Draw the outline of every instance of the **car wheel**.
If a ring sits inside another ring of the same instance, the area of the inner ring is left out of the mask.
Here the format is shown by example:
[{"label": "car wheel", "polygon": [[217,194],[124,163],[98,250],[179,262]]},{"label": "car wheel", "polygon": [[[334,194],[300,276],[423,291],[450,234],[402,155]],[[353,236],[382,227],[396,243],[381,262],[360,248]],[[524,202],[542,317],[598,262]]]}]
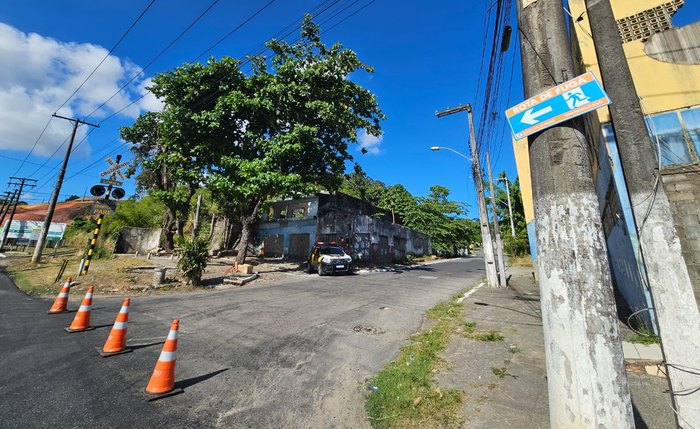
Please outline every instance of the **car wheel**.
[{"label": "car wheel", "polygon": [[307,261],[306,273],[311,274],[314,272],[314,269],[311,263]]},{"label": "car wheel", "polygon": [[319,263],[318,268],[318,274],[319,276],[323,276],[324,274],[323,270],[322,265],[323,264]]}]

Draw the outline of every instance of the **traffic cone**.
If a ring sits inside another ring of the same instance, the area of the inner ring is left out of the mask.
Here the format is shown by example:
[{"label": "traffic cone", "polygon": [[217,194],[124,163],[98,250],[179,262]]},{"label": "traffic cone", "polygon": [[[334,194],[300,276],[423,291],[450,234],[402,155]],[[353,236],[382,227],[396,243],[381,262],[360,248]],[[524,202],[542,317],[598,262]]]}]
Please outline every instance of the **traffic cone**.
[{"label": "traffic cone", "polygon": [[146,399],[150,401],[177,394],[183,391],[181,388],[176,388],[174,380],[176,359],[177,340],[179,324],[179,318],[173,321],[168,335],[150,380],[145,390],[146,394]]},{"label": "traffic cone", "polygon": [[74,319],[69,327],[64,329],[69,333],[85,331],[94,329],[95,328],[90,326],[90,321],[92,298],[94,286],[90,286],[81,304],[79,309],[74,318]]},{"label": "traffic cone", "polygon": [[128,318],[128,310],[130,302],[130,298],[125,298],[118,314],[115,322],[106,342],[101,350],[98,349],[100,356],[105,357],[130,352],[133,350],[126,347],[126,338]]},{"label": "traffic cone", "polygon": [[57,314],[67,312],[67,307],[69,292],[71,285],[72,278],[68,277],[61,290],[47,314]]}]

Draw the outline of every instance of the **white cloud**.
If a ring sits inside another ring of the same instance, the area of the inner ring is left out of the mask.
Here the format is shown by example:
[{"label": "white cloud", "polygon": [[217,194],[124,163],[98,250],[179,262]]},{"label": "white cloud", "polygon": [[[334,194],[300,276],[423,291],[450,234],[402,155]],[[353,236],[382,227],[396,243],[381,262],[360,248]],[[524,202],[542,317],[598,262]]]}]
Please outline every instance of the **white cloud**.
[{"label": "white cloud", "polygon": [[[62,42],[33,33],[27,34],[0,22],[0,150],[29,151],[38,137],[49,118],[83,81],[108,52],[105,48],[89,43],[76,43]],[[71,101],[57,112],[62,116],[83,118],[92,113],[88,121],[97,122],[102,118],[124,107],[142,95],[150,81],[139,77],[128,90],[115,96],[96,112],[91,113],[116,92],[139,70],[138,66],[125,59],[109,56]],[[52,154],[70,133],[71,125],[69,121],[53,120],[34,150],[35,154],[47,156]],[[120,114],[134,119],[143,109],[161,108],[157,99],[150,94],[124,111]],[[81,126],[77,139],[84,136],[85,132]]]},{"label": "white cloud", "polygon": [[383,139],[383,135],[378,136],[374,136],[366,133],[363,129],[358,136],[358,141],[360,146],[360,150],[364,149],[370,154],[375,154],[375,155],[380,153],[380,146]]}]

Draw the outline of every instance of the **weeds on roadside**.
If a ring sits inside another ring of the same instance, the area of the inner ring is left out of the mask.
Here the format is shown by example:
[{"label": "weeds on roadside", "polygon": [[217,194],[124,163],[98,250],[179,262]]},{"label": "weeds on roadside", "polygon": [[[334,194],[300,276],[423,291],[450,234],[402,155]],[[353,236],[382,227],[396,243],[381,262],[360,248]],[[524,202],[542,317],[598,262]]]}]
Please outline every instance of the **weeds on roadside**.
[{"label": "weeds on roadside", "polygon": [[476,323],[472,322],[465,322],[463,325],[463,334],[465,337],[479,341],[488,342],[498,342],[504,340],[504,336],[499,332],[495,331],[476,331]]},{"label": "weeds on roadside", "polygon": [[434,321],[433,326],[412,336],[411,343],[401,348],[399,357],[388,365],[368,382],[371,392],[365,404],[365,408],[372,426],[378,428],[460,427],[463,419],[457,413],[464,399],[464,393],[454,389],[441,390],[433,381],[433,375],[439,366],[443,362],[439,354],[447,345],[451,334],[456,331],[461,321],[460,314],[461,306],[454,299],[437,305],[426,313],[426,317]]}]

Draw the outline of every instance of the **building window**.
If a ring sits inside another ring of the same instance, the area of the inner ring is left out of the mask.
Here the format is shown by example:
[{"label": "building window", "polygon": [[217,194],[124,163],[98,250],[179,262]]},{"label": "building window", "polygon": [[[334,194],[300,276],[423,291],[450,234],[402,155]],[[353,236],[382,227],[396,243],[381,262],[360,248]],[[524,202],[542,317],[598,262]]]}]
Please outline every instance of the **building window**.
[{"label": "building window", "polygon": [[661,155],[661,162],[663,166],[699,163],[698,155],[700,148],[700,108],[692,108],[679,111],[669,112],[648,116],[646,121],[652,141],[656,143],[658,138]]}]

